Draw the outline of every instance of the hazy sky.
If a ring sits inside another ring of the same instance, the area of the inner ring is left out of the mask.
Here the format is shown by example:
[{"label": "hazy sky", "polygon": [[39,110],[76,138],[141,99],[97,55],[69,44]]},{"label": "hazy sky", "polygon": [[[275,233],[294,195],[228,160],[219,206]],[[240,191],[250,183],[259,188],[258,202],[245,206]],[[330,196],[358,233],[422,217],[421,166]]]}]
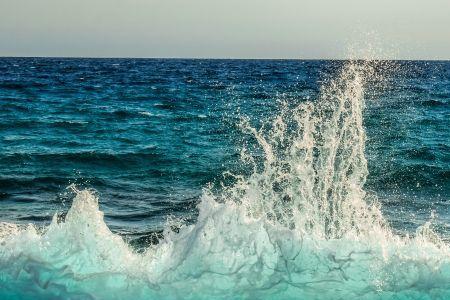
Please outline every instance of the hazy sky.
[{"label": "hazy sky", "polygon": [[[341,58],[346,56],[348,46],[352,44],[365,45],[373,42],[387,57],[418,59],[450,59],[450,0],[244,0],[0,0],[0,56],[77,56],[100,57],[206,57],[229,58]],[[375,32],[376,38],[366,36],[365,32]]]}]

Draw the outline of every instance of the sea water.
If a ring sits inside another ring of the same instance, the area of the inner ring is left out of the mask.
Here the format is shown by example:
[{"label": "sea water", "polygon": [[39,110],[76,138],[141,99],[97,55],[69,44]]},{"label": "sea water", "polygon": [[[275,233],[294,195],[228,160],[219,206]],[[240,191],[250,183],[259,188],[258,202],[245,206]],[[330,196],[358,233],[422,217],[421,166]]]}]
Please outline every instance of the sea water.
[{"label": "sea water", "polygon": [[0,299],[450,299],[450,204],[450,62],[374,61],[169,60],[4,58],[0,60]]}]

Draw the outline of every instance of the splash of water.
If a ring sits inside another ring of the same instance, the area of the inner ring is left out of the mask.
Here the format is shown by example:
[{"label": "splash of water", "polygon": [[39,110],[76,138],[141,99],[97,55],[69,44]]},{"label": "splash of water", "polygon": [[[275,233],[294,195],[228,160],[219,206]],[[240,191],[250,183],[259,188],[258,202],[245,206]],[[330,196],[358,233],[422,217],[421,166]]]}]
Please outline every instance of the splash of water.
[{"label": "splash of water", "polygon": [[32,226],[21,228],[12,224],[1,224],[0,229],[0,295],[2,299],[46,299],[50,298],[91,299],[366,299],[450,299],[450,249],[432,230],[429,223],[422,226],[414,237],[399,237],[392,233],[382,216],[375,198],[367,195],[363,188],[367,175],[367,162],[364,155],[365,141],[362,114],[364,107],[364,87],[367,79],[373,79],[377,74],[376,62],[353,61],[345,65],[337,77],[323,86],[319,98],[289,109],[287,104],[268,129],[255,130],[245,118],[240,128],[254,136],[265,155],[261,166],[246,148],[242,152],[242,160],[252,165],[254,172],[250,177],[236,176],[236,183],[216,194],[206,187],[198,207],[199,215],[196,224],[182,226],[174,233],[168,225],[159,244],[148,248],[143,254],[136,253],[118,236],[112,233],[105,224],[95,194],[88,190],[77,191],[72,206],[64,220],[55,216],[49,227],[40,232]]},{"label": "splash of water", "polygon": [[364,155],[365,141],[365,134],[362,123],[364,81],[369,72],[374,74],[367,62],[347,64],[338,76],[324,87],[316,103],[306,102],[293,109],[283,109],[281,114],[276,118],[267,134],[252,128],[245,119],[241,127],[255,136],[265,153],[265,163],[263,172],[254,172],[250,179],[244,179],[242,184],[247,190],[238,200],[245,203],[252,212],[264,212],[269,218],[297,230],[320,237],[337,238],[347,234],[365,235],[381,227],[384,222],[376,206],[372,205],[368,206],[365,200],[366,194],[362,188],[367,176],[367,162]]}]

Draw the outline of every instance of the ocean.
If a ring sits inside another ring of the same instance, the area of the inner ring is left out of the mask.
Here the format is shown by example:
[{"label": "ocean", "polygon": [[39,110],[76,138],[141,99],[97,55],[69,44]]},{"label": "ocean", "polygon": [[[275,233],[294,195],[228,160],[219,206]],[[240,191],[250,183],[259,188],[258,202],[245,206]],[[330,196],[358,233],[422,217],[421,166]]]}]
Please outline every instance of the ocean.
[{"label": "ocean", "polygon": [[450,299],[450,61],[390,61],[148,59],[0,58],[0,299]]}]

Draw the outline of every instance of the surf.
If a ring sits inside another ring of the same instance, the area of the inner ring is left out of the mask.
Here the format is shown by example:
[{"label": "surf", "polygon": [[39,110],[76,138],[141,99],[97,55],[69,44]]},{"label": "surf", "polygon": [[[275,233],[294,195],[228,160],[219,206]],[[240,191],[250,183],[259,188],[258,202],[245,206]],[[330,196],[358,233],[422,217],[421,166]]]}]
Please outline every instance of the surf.
[{"label": "surf", "polygon": [[0,224],[0,298],[9,299],[293,299],[450,299],[450,248],[433,230],[430,221],[418,228],[414,236],[397,236],[382,215],[376,195],[365,191],[364,186],[368,173],[365,151],[366,138],[363,116],[366,87],[369,81],[382,81],[384,67],[377,61],[354,60],[345,63],[335,77],[324,83],[317,99],[304,101],[295,107],[284,101],[281,111],[269,124],[256,129],[249,119],[242,118],[237,126],[258,143],[258,149],[242,146],[241,162],[252,171],[250,175],[227,173],[234,183],[218,189],[206,185],[198,206],[198,217],[194,225],[175,220],[169,221],[158,244],[147,246],[143,253],[136,252],[119,235],[113,234],[104,221],[95,191],[71,186],[75,196],[66,216],[56,214],[48,227],[42,228],[5,223]]}]

